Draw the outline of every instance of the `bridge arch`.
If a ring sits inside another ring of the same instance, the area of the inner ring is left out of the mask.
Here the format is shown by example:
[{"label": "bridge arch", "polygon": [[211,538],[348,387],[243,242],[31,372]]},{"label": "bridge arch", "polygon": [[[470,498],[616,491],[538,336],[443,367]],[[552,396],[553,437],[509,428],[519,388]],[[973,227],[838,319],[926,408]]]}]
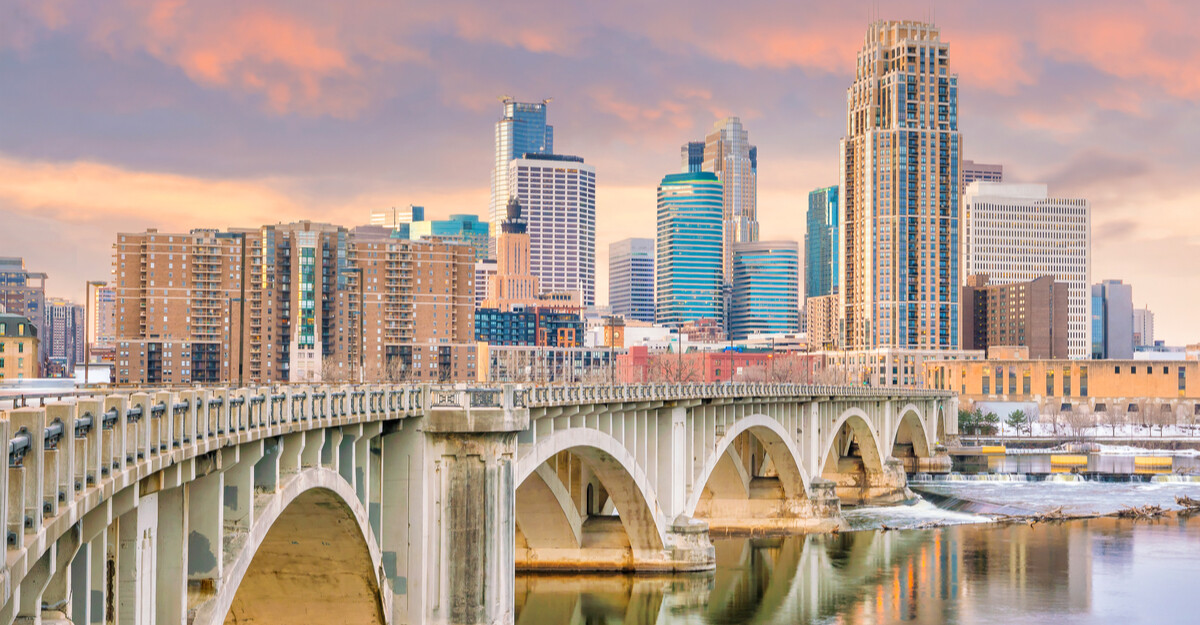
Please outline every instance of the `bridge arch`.
[{"label": "bridge arch", "polygon": [[803,465],[802,458],[790,434],[777,420],[757,413],[739,420],[719,439],[714,447],[715,451],[706,458],[694,482],[694,486],[685,506],[686,515],[694,516],[708,482],[727,455],[734,441],[744,433],[749,432],[761,442],[779,474],[780,482],[786,496],[790,498],[806,498],[810,482],[809,476]]},{"label": "bridge arch", "polygon": [[929,430],[923,414],[917,405],[910,403],[902,408],[899,413],[900,416],[896,422],[896,430],[892,438],[892,445],[899,444],[911,443],[914,456],[925,458],[932,456],[933,446],[929,436]]},{"label": "bridge arch", "polygon": [[871,419],[862,409],[852,407],[845,410],[834,423],[826,435],[825,440],[821,446],[820,467],[826,467],[836,452],[840,458],[841,452],[836,448],[847,434],[852,435],[858,446],[864,467],[868,471],[881,472],[883,468],[882,439],[871,424]]},{"label": "bridge arch", "polygon": [[646,475],[635,459],[617,439],[598,430],[587,428],[579,428],[559,431],[539,441],[518,459],[515,481],[519,488],[541,465],[560,453],[568,451],[582,459],[608,493],[629,539],[630,547],[636,551],[660,551],[664,549],[667,526],[655,493]]},{"label": "bridge arch", "polygon": [[196,610],[195,624],[239,623],[348,622],[385,625],[391,622],[392,612],[379,548],[368,525],[368,515],[351,486],[337,472],[326,468],[307,468],[296,475],[258,512],[253,525],[225,572],[214,596]]}]

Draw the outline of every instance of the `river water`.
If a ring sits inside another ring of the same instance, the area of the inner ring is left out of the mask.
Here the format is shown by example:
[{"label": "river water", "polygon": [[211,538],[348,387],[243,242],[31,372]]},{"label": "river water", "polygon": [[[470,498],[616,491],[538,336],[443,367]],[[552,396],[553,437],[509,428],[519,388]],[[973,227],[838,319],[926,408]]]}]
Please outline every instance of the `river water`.
[{"label": "river water", "polygon": [[[995,525],[973,511],[1046,510],[1060,506],[1073,511],[1107,512],[1129,504],[1173,504],[1176,493],[1200,498],[1200,483],[1174,481],[1136,482],[985,480],[955,478],[914,485],[951,511],[923,501],[911,506],[852,510],[846,513],[847,522],[857,530],[840,534],[715,540],[718,569],[709,574],[678,576],[579,575],[571,576],[517,575],[516,622],[533,624],[814,623],[842,624],[909,623],[1044,623],[1200,623],[1200,605],[1195,601],[1200,575],[1200,516],[1138,522],[1106,518],[1033,525]],[[914,527],[934,521],[946,525],[933,529],[876,529]]]}]

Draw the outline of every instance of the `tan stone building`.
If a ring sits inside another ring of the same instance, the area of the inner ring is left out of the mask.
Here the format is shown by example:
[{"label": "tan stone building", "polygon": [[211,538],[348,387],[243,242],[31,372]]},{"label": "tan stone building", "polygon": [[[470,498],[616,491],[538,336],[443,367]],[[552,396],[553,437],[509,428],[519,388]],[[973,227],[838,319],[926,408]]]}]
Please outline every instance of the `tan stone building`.
[{"label": "tan stone building", "polygon": [[351,231],[335,225],[302,222],[223,232],[200,229],[178,235],[154,231],[119,234],[114,254],[117,329],[116,382],[145,384],[238,383],[375,380],[386,377],[430,379],[467,379],[473,357],[473,262],[469,246],[435,240],[417,242],[389,238],[387,229],[366,227]]},{"label": "tan stone building", "polygon": [[815,351],[838,348],[839,343],[840,295],[836,294],[807,298],[805,308],[808,344],[811,350]]},{"label": "tan stone building", "polygon": [[28,318],[18,315],[0,313],[0,380],[26,379],[37,377],[38,367],[39,339],[37,335],[37,329]]},{"label": "tan stone building", "polygon": [[1027,403],[1038,405],[1041,414],[1083,410],[1098,414],[1118,410],[1133,412],[1146,409],[1141,407],[1145,403],[1156,411],[1170,410],[1174,413],[1194,415],[1200,396],[1200,362],[1194,359],[1153,361],[1143,360],[990,359],[981,361],[925,362],[925,387],[960,393],[963,399],[973,402]]}]

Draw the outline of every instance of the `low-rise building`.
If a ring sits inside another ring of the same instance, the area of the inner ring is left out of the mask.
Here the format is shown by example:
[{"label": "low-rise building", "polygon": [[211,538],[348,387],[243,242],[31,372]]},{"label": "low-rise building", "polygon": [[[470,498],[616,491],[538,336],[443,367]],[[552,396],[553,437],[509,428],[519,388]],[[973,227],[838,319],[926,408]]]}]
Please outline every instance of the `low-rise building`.
[{"label": "low-rise building", "polygon": [[38,373],[39,338],[36,327],[29,318],[20,315],[0,313],[0,380],[25,379],[37,378]]}]

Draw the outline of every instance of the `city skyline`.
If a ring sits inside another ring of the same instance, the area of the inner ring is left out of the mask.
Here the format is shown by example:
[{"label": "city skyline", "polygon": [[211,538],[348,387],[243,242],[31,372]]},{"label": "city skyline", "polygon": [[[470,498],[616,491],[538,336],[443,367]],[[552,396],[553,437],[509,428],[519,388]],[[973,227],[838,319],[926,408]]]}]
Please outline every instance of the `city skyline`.
[{"label": "city skyline", "polygon": [[[0,29],[0,68],[23,97],[0,102],[0,215],[7,223],[4,251],[51,275],[46,294],[81,301],[85,279],[107,279],[113,232],[196,223],[222,228],[307,218],[332,223],[360,224],[372,208],[420,203],[436,218],[466,212],[486,216],[497,95],[510,93],[520,101],[555,96],[551,123],[560,131],[555,151],[583,156],[605,175],[597,191],[597,291],[606,293],[607,245],[620,238],[652,234],[655,185],[662,173],[676,169],[679,143],[700,136],[725,115],[739,115],[763,154],[759,178],[759,221],[772,229],[772,238],[803,240],[807,191],[837,182],[837,140],[844,131],[845,92],[868,20],[866,3],[836,9],[817,5],[740,15],[732,30],[711,41],[697,34],[731,16],[717,5],[672,27],[668,8],[648,8],[644,23],[622,24],[622,8],[589,8],[584,18],[550,11],[543,15],[457,12],[452,24],[409,42],[397,34],[438,22],[438,7],[376,27],[354,8],[335,19],[279,5],[248,9],[216,7],[203,17],[184,4],[164,4],[140,14],[125,6],[102,16],[81,5],[25,4]],[[1095,211],[1093,281],[1121,279],[1136,286],[1136,306],[1155,310],[1157,337],[1178,344],[1200,339],[1188,326],[1200,280],[1183,262],[1196,249],[1200,228],[1187,211],[1200,197],[1185,174],[1198,163],[1200,83],[1186,70],[1197,59],[1175,53],[1197,9],[1189,7],[1102,5],[1042,7],[1020,2],[987,8],[988,20],[978,20],[979,3],[936,3],[933,20],[949,44],[960,83],[964,159],[1004,165],[1006,179],[1047,184],[1064,196],[1089,198]],[[897,3],[878,16],[884,19],[928,19],[929,3]],[[585,36],[599,28],[616,28],[632,45],[620,54]],[[394,85],[378,91],[389,75],[417,76],[416,86],[436,86],[431,100]],[[718,39],[758,31],[758,44],[732,50]],[[188,18],[196,20],[195,32],[166,45]],[[445,75],[430,78],[428,59],[437,54]],[[518,17],[537,20],[518,28],[502,28]]]}]

